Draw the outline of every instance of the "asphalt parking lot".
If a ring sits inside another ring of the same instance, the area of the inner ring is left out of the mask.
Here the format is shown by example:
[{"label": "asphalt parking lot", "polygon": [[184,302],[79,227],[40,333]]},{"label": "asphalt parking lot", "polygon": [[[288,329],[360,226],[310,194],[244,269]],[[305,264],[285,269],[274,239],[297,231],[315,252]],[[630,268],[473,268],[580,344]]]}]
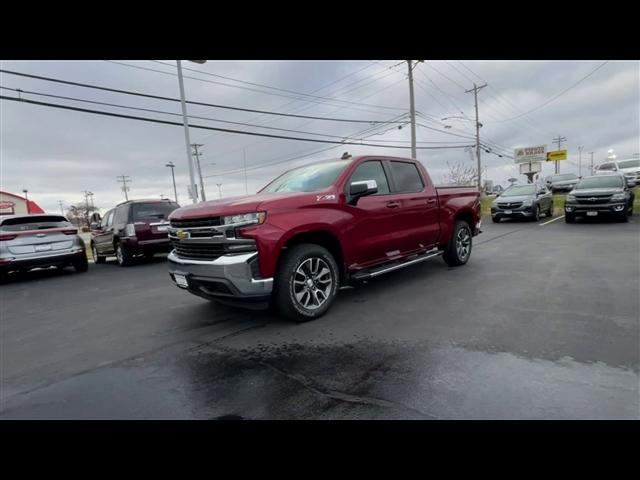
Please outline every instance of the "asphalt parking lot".
[{"label": "asphalt parking lot", "polygon": [[268,312],[245,311],[213,304],[178,289],[171,283],[162,257],[123,269],[112,262],[91,266],[85,275],[71,271],[35,271],[0,286],[2,357],[0,418],[263,419],[640,419],[639,365],[640,361],[640,217],[635,215],[629,223],[590,221],[567,225],[561,218],[555,221],[490,223],[485,217],[482,235],[476,237],[470,262],[464,267],[450,268],[440,259],[382,276],[365,284],[343,290],[328,315],[314,322],[294,325]]}]

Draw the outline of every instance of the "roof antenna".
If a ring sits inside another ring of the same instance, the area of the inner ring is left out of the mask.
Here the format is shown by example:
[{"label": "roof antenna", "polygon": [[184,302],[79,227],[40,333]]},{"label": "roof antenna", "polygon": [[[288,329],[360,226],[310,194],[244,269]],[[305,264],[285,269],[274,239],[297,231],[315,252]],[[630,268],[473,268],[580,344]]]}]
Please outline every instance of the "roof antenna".
[{"label": "roof antenna", "polygon": [[342,160],[346,160],[352,157],[348,152],[344,152],[341,158]]}]

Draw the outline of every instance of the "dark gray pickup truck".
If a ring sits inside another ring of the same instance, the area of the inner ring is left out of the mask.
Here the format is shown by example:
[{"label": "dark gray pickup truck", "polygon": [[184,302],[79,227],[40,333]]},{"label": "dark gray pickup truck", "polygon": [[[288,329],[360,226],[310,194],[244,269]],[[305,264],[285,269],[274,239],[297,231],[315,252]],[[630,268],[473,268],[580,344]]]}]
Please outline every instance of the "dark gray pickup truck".
[{"label": "dark gray pickup truck", "polygon": [[582,178],[573,190],[567,194],[565,201],[565,223],[573,223],[578,216],[587,216],[591,217],[602,216],[614,216],[625,223],[633,213],[634,193],[629,187],[626,178],[620,174],[612,174],[610,175],[601,175]]}]

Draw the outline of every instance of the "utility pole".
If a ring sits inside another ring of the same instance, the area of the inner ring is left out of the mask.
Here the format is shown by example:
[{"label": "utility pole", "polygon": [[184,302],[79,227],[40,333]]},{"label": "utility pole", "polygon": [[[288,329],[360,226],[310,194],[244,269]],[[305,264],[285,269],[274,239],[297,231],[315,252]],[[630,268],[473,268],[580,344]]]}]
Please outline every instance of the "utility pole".
[{"label": "utility pole", "polygon": [[222,183],[218,183],[216,184],[219,190],[219,197],[221,200],[222,196],[222,192],[221,189]]},{"label": "utility pole", "polygon": [[578,147],[579,153],[579,176],[583,176],[581,174],[581,155],[583,147],[584,146],[580,146]]},{"label": "utility pole", "polygon": [[130,177],[125,175],[121,175],[116,177],[118,182],[123,184],[124,185],[120,188],[124,191],[126,201],[128,201],[128,195],[129,187],[127,186],[127,182],[131,182],[131,178]]},{"label": "utility pole", "polygon": [[[559,135],[559,136],[553,139],[554,142],[557,142],[558,145],[557,149],[560,150],[561,148],[561,143],[566,141],[568,139],[565,137],[563,137]],[[557,159],[555,162],[555,172],[556,174],[560,173],[559,165],[559,161]]]},{"label": "utility pole", "polygon": [[467,93],[474,92],[475,112],[476,136],[476,146],[477,168],[477,172],[478,188],[481,193],[482,190],[481,168],[481,164],[480,141],[479,130],[482,125],[479,121],[478,105],[477,92],[481,89],[486,87],[488,85],[486,83],[478,87],[474,82],[474,88],[469,90],[464,91]]},{"label": "utility pole", "polygon": [[206,201],[206,197],[201,169],[199,158],[202,154],[202,152],[198,152],[198,148],[204,146],[203,144],[192,143],[191,145],[194,149],[193,155],[195,160],[196,165],[199,177],[202,201]]},{"label": "utility pole", "polygon": [[245,194],[248,195],[247,173],[246,160],[246,148],[243,148],[243,160],[244,170],[245,190]]},{"label": "utility pole", "polygon": [[62,216],[63,215],[64,215],[63,201],[61,200],[58,201],[60,208]]},{"label": "utility pole", "polygon": [[413,74],[413,68],[416,68],[412,64],[412,60],[407,60],[408,68],[409,91],[410,101],[410,109],[411,131],[411,152],[412,158],[417,159],[416,140],[415,112],[414,97]]},{"label": "utility pole", "polygon": [[186,150],[189,170],[190,184],[189,190],[194,204],[198,202],[197,190],[194,177],[193,164],[191,157],[189,130],[186,105],[182,72],[181,61],[177,59],[177,63],[179,86],[181,99],[181,103]]},{"label": "utility pole", "polygon": [[174,194],[176,203],[178,203],[177,189],[176,188],[175,177],[174,170],[175,166],[172,161],[171,161],[164,166],[171,168],[172,177],[173,183]]},{"label": "utility pole", "polygon": [[589,152],[591,157],[591,170],[590,174],[593,175],[594,167],[594,152],[592,151],[593,152]]}]

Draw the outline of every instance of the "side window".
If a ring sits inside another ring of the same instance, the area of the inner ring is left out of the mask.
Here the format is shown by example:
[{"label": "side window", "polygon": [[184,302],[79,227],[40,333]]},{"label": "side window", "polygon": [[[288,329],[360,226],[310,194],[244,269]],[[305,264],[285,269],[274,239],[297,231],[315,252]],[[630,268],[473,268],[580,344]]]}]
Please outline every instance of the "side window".
[{"label": "side window", "polygon": [[605,163],[599,166],[598,170],[604,171],[608,171],[613,170],[613,164],[611,163]]},{"label": "side window", "polygon": [[409,192],[418,192],[424,189],[424,184],[416,165],[412,163],[395,161],[391,161],[390,164],[396,187],[400,193]]},{"label": "side window", "polygon": [[125,205],[116,208],[115,213],[114,219],[113,221],[115,225],[119,225],[126,224],[128,219],[127,218],[128,207]]},{"label": "side window", "polygon": [[349,183],[357,181],[372,180],[376,181],[378,189],[378,194],[386,194],[390,193],[387,177],[380,161],[367,161],[358,166],[357,168],[353,173],[350,179]]},{"label": "side window", "polygon": [[102,229],[104,229],[112,226],[113,222],[114,210],[108,211],[104,218],[102,224]]}]

